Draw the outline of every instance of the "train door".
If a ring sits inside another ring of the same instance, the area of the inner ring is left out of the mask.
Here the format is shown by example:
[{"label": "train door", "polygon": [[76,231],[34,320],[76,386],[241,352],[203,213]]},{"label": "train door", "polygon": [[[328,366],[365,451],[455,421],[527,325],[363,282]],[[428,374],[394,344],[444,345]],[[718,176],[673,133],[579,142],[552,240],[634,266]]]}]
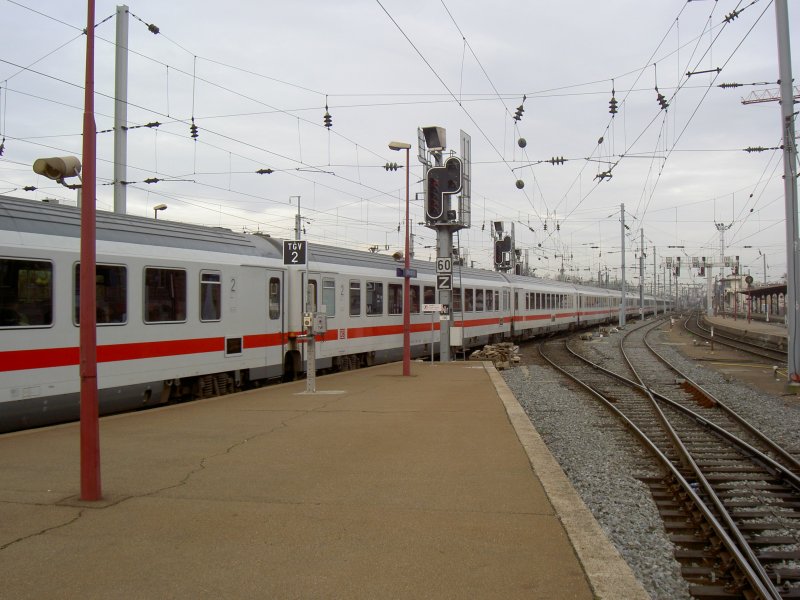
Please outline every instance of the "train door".
[{"label": "train door", "polygon": [[518,336],[518,324],[520,329],[522,324],[517,322],[517,318],[519,311],[519,289],[511,287],[511,296],[508,309],[511,323],[511,337],[515,340]]},{"label": "train door", "polygon": [[[336,309],[336,285],[335,274],[311,271],[303,274],[302,299],[301,312],[322,313],[327,316],[327,328],[329,332],[335,331],[336,325],[335,319]],[[331,366],[331,352],[335,348],[329,348],[324,341],[330,338],[327,333],[316,337],[315,345],[316,369],[327,368]],[[306,354],[307,344],[300,344],[304,363],[307,359]]]},{"label": "train door", "polygon": [[267,365],[271,367],[275,366],[280,368],[283,362],[286,340],[286,316],[284,308],[287,295],[283,273],[279,271],[268,271],[266,283],[267,302],[266,307],[266,317],[268,336],[271,343],[267,344],[266,353]]}]

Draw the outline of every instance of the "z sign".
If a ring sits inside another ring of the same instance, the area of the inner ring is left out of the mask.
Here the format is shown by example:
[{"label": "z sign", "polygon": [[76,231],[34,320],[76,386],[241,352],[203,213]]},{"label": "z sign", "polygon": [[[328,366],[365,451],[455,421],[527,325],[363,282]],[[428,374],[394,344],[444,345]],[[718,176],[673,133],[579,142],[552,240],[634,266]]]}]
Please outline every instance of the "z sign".
[{"label": "z sign", "polygon": [[283,241],[283,265],[306,265],[306,241]]}]

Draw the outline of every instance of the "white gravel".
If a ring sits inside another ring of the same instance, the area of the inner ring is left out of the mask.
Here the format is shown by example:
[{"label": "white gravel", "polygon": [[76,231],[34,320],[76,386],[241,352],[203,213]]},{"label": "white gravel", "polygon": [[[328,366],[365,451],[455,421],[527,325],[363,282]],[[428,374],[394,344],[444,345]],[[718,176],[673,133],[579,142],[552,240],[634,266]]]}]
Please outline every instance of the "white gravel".
[{"label": "white gravel", "polygon": [[565,386],[565,380],[551,370],[531,364],[502,372],[504,379],[578,492],[610,539],[652,598],[661,600],[690,599],[687,584],[680,575],[680,566],[674,558],[672,545],[664,531],[661,519],[647,487],[637,477],[657,475],[638,444],[598,402],[573,392]]},{"label": "white gravel", "polygon": [[[564,378],[550,369],[533,364],[501,372],[505,380],[582,498],[620,553],[654,599],[690,599],[688,585],[680,575],[680,566],[673,556],[674,548],[663,528],[662,522],[648,489],[638,478],[658,474],[649,457],[637,442],[599,402],[582,393],[574,393]],[[671,360],[675,360],[690,377],[705,384],[712,393],[719,395],[744,416],[755,421],[788,449],[800,452],[800,405],[754,390],[684,357],[672,347],[663,344],[657,349]],[[593,349],[602,355],[605,343],[592,342]],[[616,344],[616,335],[607,341]]]}]

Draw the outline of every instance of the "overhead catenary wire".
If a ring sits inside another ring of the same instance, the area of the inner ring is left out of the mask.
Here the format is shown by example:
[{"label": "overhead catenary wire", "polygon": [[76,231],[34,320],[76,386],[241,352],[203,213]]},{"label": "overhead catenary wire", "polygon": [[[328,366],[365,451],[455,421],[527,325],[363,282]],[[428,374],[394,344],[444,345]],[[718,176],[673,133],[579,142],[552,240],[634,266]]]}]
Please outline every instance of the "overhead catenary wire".
[{"label": "overhead catenary wire", "polygon": [[[542,215],[555,212],[552,207],[545,206],[544,210],[541,208],[543,203],[548,203],[552,204],[552,198],[555,194],[551,185],[546,183],[547,179],[541,179],[542,187],[539,187],[539,181],[537,178],[537,169],[530,169],[536,183],[536,187],[540,191],[536,191],[532,185],[527,189],[525,191],[530,194],[532,189],[535,194],[529,202],[533,211],[527,211],[534,215],[538,213]],[[511,98],[520,96],[513,94],[509,94],[507,98],[501,98],[502,95],[498,93],[492,82],[492,84],[495,94],[488,94],[481,98],[468,94],[469,90],[461,88],[457,92],[457,96],[462,105],[472,101],[479,102],[497,102],[502,103],[506,112],[507,112],[506,104]],[[257,163],[259,162],[263,165],[265,161],[259,161],[257,157],[261,153],[257,150],[247,150],[243,148],[238,148],[239,152],[235,152],[231,153],[232,150],[237,150],[232,143],[223,142],[210,147],[218,147],[229,157],[239,155]],[[634,147],[629,151],[619,155],[612,151],[608,153],[608,147],[613,141],[613,133],[609,131],[609,135],[606,138],[605,146],[599,147],[591,160],[603,160],[607,156],[613,156],[620,158],[624,157],[624,162],[629,160],[634,157],[632,156],[639,148]],[[496,210],[500,214],[509,214],[517,211],[520,198],[518,198],[509,200],[508,198],[500,197],[492,210]],[[574,188],[569,192],[569,196],[566,200],[568,209],[571,209],[577,194],[577,198],[583,198],[586,192],[592,193],[585,181],[582,182],[578,181]],[[336,165],[344,165],[340,167],[334,166],[330,169],[335,171],[335,177],[339,178],[340,176],[345,175],[348,162],[346,158],[343,161],[341,156],[329,156],[329,163],[333,163]],[[476,62],[481,63],[477,59],[476,52],[473,52],[472,47],[468,46],[469,42],[475,40],[468,40],[466,35],[462,33],[461,41],[463,42],[464,57],[462,55],[462,69],[464,66],[464,62],[474,56]],[[360,183],[368,182],[366,178],[362,180],[361,173],[361,167],[368,168],[373,167],[376,165],[371,165],[368,160],[366,163],[358,159],[355,163],[359,171],[358,176],[354,173],[352,179]],[[277,167],[276,172],[286,173],[291,170],[291,165],[280,165],[282,159],[278,161],[278,157],[271,157],[266,160],[278,163],[270,165],[270,167]],[[577,94],[585,95],[590,94],[607,94],[607,88],[603,91],[593,91],[577,88],[573,88],[572,90],[566,89],[563,91],[567,94],[574,92]],[[281,152],[277,145],[270,142],[269,140],[263,143],[256,142],[256,145],[271,150],[277,150],[282,154],[286,155],[291,158],[294,157],[292,152]],[[226,134],[231,134],[229,137],[243,139],[248,142],[248,136],[237,135],[226,125],[223,127],[216,127],[220,132]],[[470,105],[467,108],[472,114],[481,124],[488,133],[494,133],[494,131],[486,127],[486,122],[479,118],[477,112],[471,107],[475,105]],[[211,182],[215,183],[211,174],[212,169],[202,168],[198,164],[196,169],[194,169],[198,176],[208,174],[212,177]],[[297,115],[293,114],[295,110],[315,110],[317,109],[313,106],[315,103],[312,98],[307,108],[297,109],[288,109],[294,118],[295,122],[297,122]],[[320,168],[322,160],[307,159],[306,162],[309,163],[309,168],[315,169],[315,170]],[[228,176],[235,175],[241,170],[234,160],[227,174]],[[511,165],[515,167],[518,163],[514,162],[510,162],[502,160],[498,160],[497,163],[500,164]],[[566,211],[561,211],[561,214],[568,212],[572,213],[569,219],[572,220],[578,215],[578,212],[568,210]],[[455,103],[455,99],[452,97],[446,97],[440,101],[442,102]],[[421,99],[424,103],[435,96],[432,95],[427,98],[418,97],[411,100]],[[305,151],[306,133],[306,129],[303,127],[303,136],[302,141],[304,144],[304,149]],[[162,132],[162,136],[172,136],[174,134],[168,130]],[[194,115],[196,119],[205,118],[207,117],[198,113],[197,111]],[[172,82],[177,81],[178,85],[183,86],[182,76]],[[587,173],[591,174],[594,168],[590,168],[589,171],[584,171],[584,176],[587,176]],[[325,176],[321,174],[317,176],[311,175],[310,178],[313,179]],[[345,95],[341,94],[331,94],[331,99],[335,96],[341,97]],[[680,152],[684,151],[683,149],[673,148],[673,152]],[[296,106],[303,106],[303,102],[286,104],[293,104]],[[236,178],[233,179],[233,187],[236,188],[237,184]],[[619,85],[620,89],[624,89],[631,86]],[[333,179],[328,182],[334,182],[334,187],[343,187],[336,184]],[[311,87],[307,88],[313,93],[317,93],[317,90],[312,90]],[[208,105],[204,100],[201,105],[205,107]],[[318,119],[318,115],[314,115],[312,119],[316,120]],[[212,140],[201,140],[198,144],[207,141],[214,141]],[[453,22],[457,29],[460,29],[457,23]],[[176,169],[165,168],[168,172],[169,170],[176,171]],[[198,53],[197,61],[200,62],[201,59]],[[152,104],[152,102],[145,102],[139,104]],[[241,86],[228,86],[234,89]],[[370,106],[370,103],[364,103],[364,106]],[[499,139],[497,135],[493,135],[494,139]],[[655,156],[658,154],[654,151],[651,155]],[[685,86],[684,89],[690,89],[690,86]],[[470,54],[466,54],[466,50],[470,50]],[[198,69],[198,75],[202,70],[203,69]],[[321,102],[317,102],[317,106],[321,105]],[[213,110],[206,110],[206,112],[213,112]],[[354,144],[355,148],[359,146],[359,144]],[[302,158],[306,158],[304,151]],[[663,88],[665,89],[669,89],[668,85]],[[177,170],[184,171],[188,169],[179,169]],[[202,92],[207,93],[207,88]],[[161,137],[162,141],[163,140],[168,138]],[[489,164],[489,161],[485,161],[485,164]],[[303,168],[301,165],[295,168]],[[652,182],[651,180],[647,185],[649,186]],[[383,187],[381,184],[375,187]],[[214,76],[208,79],[215,79]],[[169,66],[164,67],[169,70]],[[561,93],[556,91],[556,95]],[[207,124],[204,120],[202,124]],[[702,87],[700,86],[691,86],[692,87]],[[248,90],[243,88],[246,93]],[[160,149],[163,153],[164,148]],[[652,87],[646,89],[652,90]],[[252,96],[255,94],[246,94]],[[546,193],[549,197],[549,198],[545,196]],[[443,2],[443,6],[447,9]],[[714,55],[718,55],[716,51]],[[169,101],[169,93],[167,98]],[[573,153],[577,155],[581,153]],[[616,158],[612,159],[616,162]],[[479,164],[477,160],[475,164]],[[165,161],[163,165],[167,165]],[[203,185],[199,183],[195,185]],[[527,86],[519,86],[522,87],[529,87]],[[662,204],[659,201],[659,206]],[[391,103],[384,103],[387,105]],[[546,154],[545,156],[541,158],[546,158]],[[354,105],[359,103],[353,103]],[[9,106],[15,106],[13,104]],[[500,147],[498,143],[498,148]],[[363,151],[361,153],[363,156]],[[580,187],[583,189],[578,189]],[[19,61],[23,62],[27,61]]]}]

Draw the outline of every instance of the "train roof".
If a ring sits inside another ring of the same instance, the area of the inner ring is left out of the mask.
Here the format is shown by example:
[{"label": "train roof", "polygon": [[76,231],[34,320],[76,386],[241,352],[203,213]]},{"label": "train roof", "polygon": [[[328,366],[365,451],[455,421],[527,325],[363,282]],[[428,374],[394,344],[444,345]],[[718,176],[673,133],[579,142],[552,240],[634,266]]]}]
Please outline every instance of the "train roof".
[{"label": "train roof", "polygon": [[[339,265],[348,265],[380,269],[391,269],[404,266],[402,258],[389,255],[345,248],[311,243],[309,247],[309,258],[312,263],[329,263]],[[457,280],[459,271],[463,277],[492,281],[502,284],[505,280],[502,274],[493,271],[460,267],[456,264],[453,264],[454,279]],[[416,269],[419,274],[432,275],[436,273],[436,263],[419,260],[410,260],[411,269]]]},{"label": "train roof", "polygon": [[[264,257],[281,258],[281,251],[278,245],[260,237],[237,233],[227,229],[194,225],[171,221],[141,217],[98,210],[96,214],[96,235],[98,240],[172,248],[179,248]],[[0,195],[0,230],[78,238],[80,234],[81,212],[75,207]]]}]

